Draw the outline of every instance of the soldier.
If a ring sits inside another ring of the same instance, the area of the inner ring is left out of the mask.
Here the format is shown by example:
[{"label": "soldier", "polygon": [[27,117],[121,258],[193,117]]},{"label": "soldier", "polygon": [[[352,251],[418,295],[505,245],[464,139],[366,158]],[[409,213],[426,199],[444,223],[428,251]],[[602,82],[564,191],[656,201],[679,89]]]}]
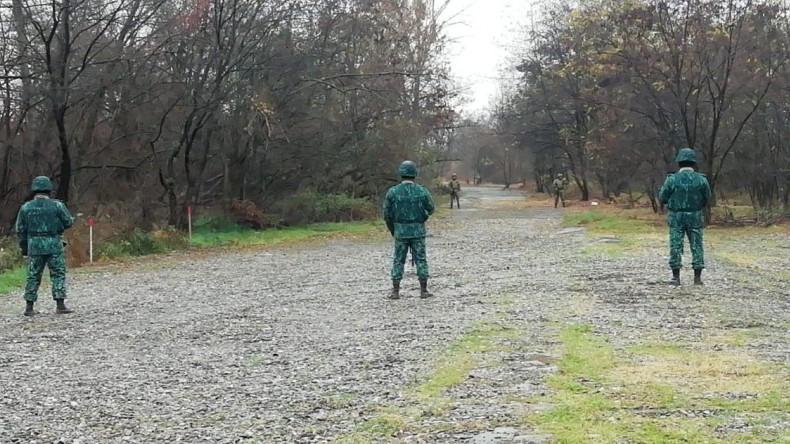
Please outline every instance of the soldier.
[{"label": "soldier", "polygon": [[701,274],[704,267],[703,233],[704,217],[703,210],[709,203],[711,196],[710,187],[704,174],[695,172],[696,158],[695,152],[689,148],[684,148],[679,151],[676,160],[680,166],[678,172],[667,177],[659,193],[659,199],[661,203],[666,205],[668,209],[668,222],[670,234],[670,254],[669,263],[673,276],[671,283],[675,285],[680,285],[680,271],[682,264],[683,242],[684,236],[688,236],[692,255],[692,267],[694,271],[694,285],[702,285]]},{"label": "soldier", "polygon": [[554,195],[555,199],[554,206],[556,209],[560,200],[562,201],[562,206],[565,207],[565,200],[564,193],[567,182],[564,178],[562,173],[558,173],[555,180],[553,182]]},{"label": "soldier", "polygon": [[37,314],[34,307],[43,272],[45,266],[49,267],[52,284],[52,295],[56,302],[56,313],[61,314],[73,312],[65,306],[66,292],[66,264],[64,254],[64,243],[61,237],[64,231],[73,225],[73,218],[63,203],[49,197],[53,188],[50,179],[40,175],[33,180],[32,187],[34,198],[23,205],[18,214],[15,229],[23,255],[28,258],[27,280],[24,297],[26,304],[25,317]]},{"label": "soldier", "polygon": [[459,196],[461,188],[460,182],[457,179],[457,174],[453,173],[451,177],[453,177],[449,184],[451,201],[450,208],[453,209],[453,202],[457,202],[457,208],[460,209],[460,205]]},{"label": "soldier", "polygon": [[384,200],[383,211],[386,224],[395,241],[395,251],[392,270],[393,289],[389,297],[393,299],[399,299],[400,282],[402,278],[407,255],[410,249],[416,264],[418,277],[420,284],[420,298],[427,298],[433,296],[427,289],[427,282],[429,275],[426,255],[425,240],[426,232],[425,223],[434,211],[434,203],[428,190],[413,182],[417,175],[417,165],[410,161],[404,161],[398,169],[403,182],[389,189]]}]

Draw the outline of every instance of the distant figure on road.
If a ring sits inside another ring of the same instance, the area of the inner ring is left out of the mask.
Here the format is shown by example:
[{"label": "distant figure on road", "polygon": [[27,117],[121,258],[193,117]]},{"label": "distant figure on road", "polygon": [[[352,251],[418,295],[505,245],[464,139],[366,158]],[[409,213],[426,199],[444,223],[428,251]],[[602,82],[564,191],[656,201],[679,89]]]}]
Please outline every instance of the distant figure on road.
[{"label": "distant figure on road", "polygon": [[450,190],[450,197],[451,199],[450,208],[453,209],[453,202],[457,203],[457,208],[460,209],[460,202],[459,198],[461,187],[460,181],[457,180],[457,174],[453,173],[451,177],[451,180],[449,184]]},{"label": "distant figure on road", "polygon": [[554,197],[555,197],[554,207],[557,208],[560,199],[564,208],[565,206],[565,188],[567,185],[567,180],[564,178],[562,173],[558,173],[555,180],[553,182]]},{"label": "distant figure on road", "polygon": [[391,275],[393,288],[389,297],[394,300],[399,298],[400,284],[404,271],[404,265],[410,249],[413,259],[416,263],[417,273],[420,284],[420,298],[427,298],[433,296],[427,289],[427,283],[429,276],[425,243],[426,232],[425,223],[434,212],[434,204],[429,191],[422,186],[413,182],[418,173],[417,165],[411,161],[404,161],[399,168],[399,172],[402,182],[388,190],[383,205],[384,217],[387,227],[395,240],[395,250]]},{"label": "distant figure on road", "polygon": [[675,285],[680,285],[680,270],[682,266],[683,238],[688,237],[692,255],[692,267],[694,271],[694,285],[702,285],[701,273],[704,268],[704,256],[703,243],[704,209],[710,201],[711,193],[708,182],[704,174],[695,172],[696,158],[695,152],[689,148],[682,148],[676,158],[680,168],[677,173],[667,176],[659,194],[659,199],[661,203],[666,205],[669,211],[668,216],[670,252],[669,263],[673,276],[671,283]]},{"label": "distant figure on road", "polygon": [[22,206],[18,214],[15,229],[22,255],[28,257],[27,278],[24,297],[26,304],[25,317],[37,314],[34,308],[45,265],[49,268],[52,284],[52,295],[56,302],[56,313],[61,314],[73,312],[65,306],[66,292],[66,263],[64,255],[64,243],[61,237],[64,231],[73,225],[73,218],[63,203],[49,197],[53,188],[50,179],[44,176],[34,178],[32,185],[33,198]]}]

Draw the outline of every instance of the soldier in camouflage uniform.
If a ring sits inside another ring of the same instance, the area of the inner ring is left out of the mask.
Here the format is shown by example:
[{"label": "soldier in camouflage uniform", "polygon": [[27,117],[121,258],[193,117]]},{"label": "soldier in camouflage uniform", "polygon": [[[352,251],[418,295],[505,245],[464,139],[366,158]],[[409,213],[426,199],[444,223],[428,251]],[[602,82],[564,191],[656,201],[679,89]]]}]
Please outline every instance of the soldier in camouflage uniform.
[{"label": "soldier in camouflage uniform", "polygon": [[565,205],[565,197],[564,195],[567,182],[561,173],[558,173],[555,179],[552,184],[553,185],[555,201],[554,205],[556,209],[560,200],[561,200],[563,208]]},{"label": "soldier in camouflage uniform", "polygon": [[457,203],[457,208],[460,209],[460,202],[459,198],[461,187],[460,181],[457,180],[457,174],[453,173],[452,178],[449,184],[450,190],[450,197],[451,199],[450,208],[453,209],[453,202]]},{"label": "soldier in camouflage uniform", "polygon": [[33,180],[32,187],[34,198],[23,205],[18,214],[15,229],[23,256],[28,256],[27,278],[24,297],[26,304],[25,316],[32,316],[36,314],[34,308],[45,265],[49,268],[52,285],[52,295],[56,302],[56,313],[65,314],[73,312],[65,306],[66,292],[66,263],[64,255],[64,243],[61,237],[64,231],[73,225],[73,218],[66,207],[62,202],[52,199],[49,195],[53,188],[49,178],[40,175]]},{"label": "soldier in camouflage uniform", "polygon": [[383,213],[386,224],[395,241],[395,251],[392,270],[392,278],[393,288],[389,298],[394,299],[399,299],[400,282],[403,276],[404,266],[408,253],[410,249],[415,263],[420,284],[420,297],[425,298],[433,296],[427,289],[427,281],[429,276],[425,244],[425,238],[426,234],[425,223],[434,211],[434,204],[428,189],[413,182],[417,175],[417,165],[410,161],[404,161],[399,168],[399,172],[402,182],[388,190],[383,205]]},{"label": "soldier in camouflage uniform", "polygon": [[670,233],[670,254],[669,263],[673,276],[671,283],[675,285],[680,285],[680,271],[682,264],[683,242],[684,235],[688,237],[692,255],[692,267],[694,271],[694,284],[702,286],[701,273],[704,268],[703,234],[704,216],[703,210],[709,203],[711,196],[710,187],[704,174],[695,172],[696,158],[695,152],[689,148],[682,148],[676,158],[680,168],[677,173],[669,175],[665,180],[659,194],[659,199],[661,203],[666,205],[669,211],[668,216],[668,222]]}]

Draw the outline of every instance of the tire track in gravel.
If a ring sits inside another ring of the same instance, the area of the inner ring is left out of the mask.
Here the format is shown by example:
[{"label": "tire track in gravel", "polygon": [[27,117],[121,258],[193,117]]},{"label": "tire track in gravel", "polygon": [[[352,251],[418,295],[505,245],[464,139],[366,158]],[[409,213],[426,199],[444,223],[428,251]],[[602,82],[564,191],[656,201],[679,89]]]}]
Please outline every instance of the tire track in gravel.
[{"label": "tire track in gravel", "polygon": [[327,442],[355,431],[384,407],[400,408],[411,404],[406,390],[433,368],[435,355],[477,321],[493,319],[519,326],[518,346],[505,358],[511,365],[476,370],[471,379],[486,380],[485,384],[466,383],[454,388],[454,396],[468,399],[443,418],[412,418],[415,426],[401,433],[402,442],[455,442],[479,438],[478,431],[514,420],[524,413],[501,399],[540,389],[546,369],[532,359],[553,345],[557,320],[573,314],[574,291],[562,277],[573,265],[583,233],[558,234],[560,213],[550,210],[511,210],[498,204],[523,197],[517,192],[468,187],[462,209],[429,227],[428,253],[435,299],[417,300],[418,286],[413,270],[404,278],[405,300],[387,301],[391,247],[388,241],[332,241],[325,244],[227,254],[121,272],[107,271],[81,276],[71,282],[71,302],[78,313],[64,318],[52,315],[47,297],[40,298],[41,317],[22,319],[19,295],[0,298],[2,349],[0,353],[0,443],[146,443]]}]

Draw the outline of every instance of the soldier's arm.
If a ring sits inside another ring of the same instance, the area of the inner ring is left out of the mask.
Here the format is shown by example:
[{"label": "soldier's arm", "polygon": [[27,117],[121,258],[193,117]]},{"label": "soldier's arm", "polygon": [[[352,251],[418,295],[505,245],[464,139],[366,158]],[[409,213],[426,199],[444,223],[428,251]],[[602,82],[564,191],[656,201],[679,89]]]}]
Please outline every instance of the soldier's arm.
[{"label": "soldier's arm", "polygon": [[22,251],[22,255],[25,256],[27,255],[27,244],[28,236],[26,223],[24,215],[24,209],[20,209],[16,222],[15,227],[15,231],[19,242],[19,246]]},{"label": "soldier's arm", "polygon": [[390,233],[394,236],[394,222],[392,214],[392,196],[390,191],[388,191],[385,197],[383,204],[383,214],[386,225]]},{"label": "soldier's arm", "polygon": [[69,228],[73,226],[74,221],[73,217],[67,208],[66,205],[61,202],[58,202],[59,210],[60,210],[58,214],[60,220],[63,226],[64,230]]},{"label": "soldier's arm", "polygon": [[665,180],[659,192],[659,200],[661,203],[666,205],[672,193],[672,189],[671,185],[672,177],[670,176],[665,179]]}]

